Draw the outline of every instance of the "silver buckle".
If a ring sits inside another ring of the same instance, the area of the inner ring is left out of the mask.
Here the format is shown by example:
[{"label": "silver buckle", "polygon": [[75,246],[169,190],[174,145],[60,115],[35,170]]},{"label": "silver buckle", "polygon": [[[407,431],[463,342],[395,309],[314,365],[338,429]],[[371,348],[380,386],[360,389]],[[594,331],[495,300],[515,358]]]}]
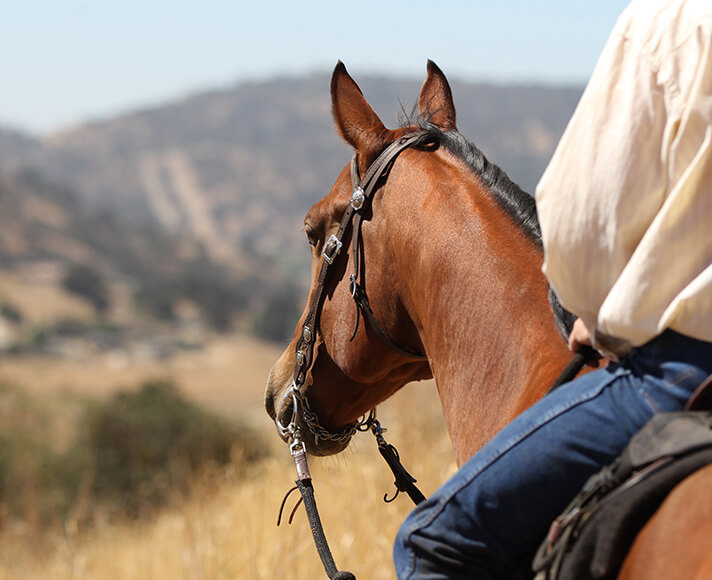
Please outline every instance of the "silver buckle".
[{"label": "silver buckle", "polygon": [[350,199],[350,203],[354,210],[358,211],[363,205],[365,201],[365,194],[363,189],[359,186],[353,190],[352,195]]},{"label": "silver buckle", "polygon": [[[283,396],[281,404],[277,414],[275,417],[275,421],[278,431],[282,437],[290,436],[294,438],[298,428],[297,424],[298,418],[298,409],[300,393],[296,384],[293,379],[291,386]],[[280,417],[281,413],[284,408],[291,401],[292,405],[292,411],[289,423],[285,425],[281,422]]]},{"label": "silver buckle", "polygon": [[332,234],[325,244],[323,249],[322,256],[327,263],[332,264],[334,260],[338,254],[343,244],[336,236]]}]

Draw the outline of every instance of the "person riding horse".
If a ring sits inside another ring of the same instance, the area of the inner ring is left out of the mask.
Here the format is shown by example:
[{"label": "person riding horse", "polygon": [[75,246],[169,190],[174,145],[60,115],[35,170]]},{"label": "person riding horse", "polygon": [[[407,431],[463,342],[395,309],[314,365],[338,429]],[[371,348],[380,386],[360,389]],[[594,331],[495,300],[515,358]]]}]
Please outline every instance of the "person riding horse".
[{"label": "person riding horse", "polygon": [[712,89],[712,5],[702,0],[635,0],[620,16],[577,108],[536,190],[536,200],[544,247],[544,272],[562,304],[579,317],[569,339],[571,351],[590,344],[611,362],[568,383],[520,415],[463,465],[449,481],[410,514],[398,533],[393,555],[399,580],[509,578],[526,566],[550,523],[590,475],[617,457],[629,440],[656,412],[681,410],[699,384],[712,372]]}]

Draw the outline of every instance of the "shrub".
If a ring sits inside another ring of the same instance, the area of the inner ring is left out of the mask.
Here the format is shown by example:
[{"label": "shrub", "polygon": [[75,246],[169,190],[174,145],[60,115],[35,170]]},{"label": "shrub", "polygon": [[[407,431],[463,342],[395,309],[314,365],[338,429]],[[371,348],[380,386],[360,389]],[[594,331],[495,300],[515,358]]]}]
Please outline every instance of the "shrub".
[{"label": "shrub", "polygon": [[20,324],[24,321],[24,317],[22,313],[18,308],[11,304],[3,303],[0,307],[0,316],[13,323]]},{"label": "shrub", "polygon": [[109,306],[109,293],[102,277],[97,270],[89,266],[80,264],[71,266],[67,272],[63,281],[64,288],[90,302],[98,312],[105,312]]},{"label": "shrub", "polygon": [[288,341],[293,334],[301,312],[301,306],[297,303],[303,294],[288,285],[271,292],[266,298],[265,304],[255,319],[253,325],[253,331],[256,336],[263,339],[278,342]]},{"label": "shrub", "polygon": [[265,448],[251,430],[242,425],[233,425],[186,400],[169,381],[146,382],[138,392],[120,392],[104,402],[91,402],[65,393],[60,397],[33,398],[16,386],[0,381],[0,527],[5,519],[22,520],[31,526],[63,525],[73,527],[78,523],[90,521],[97,511],[121,517],[150,515],[158,509],[188,493],[197,475],[223,473],[221,467],[229,463],[252,462],[263,456]]},{"label": "shrub", "polygon": [[194,477],[210,465],[225,465],[231,461],[233,446],[239,447],[244,458],[251,462],[262,454],[256,438],[244,428],[237,430],[218,417],[185,400],[171,383],[166,381],[154,381],[145,384],[138,392],[123,392],[114,396],[97,410],[90,424],[90,439],[95,470],[94,492],[97,498],[107,501],[131,517],[146,514],[188,492]]}]

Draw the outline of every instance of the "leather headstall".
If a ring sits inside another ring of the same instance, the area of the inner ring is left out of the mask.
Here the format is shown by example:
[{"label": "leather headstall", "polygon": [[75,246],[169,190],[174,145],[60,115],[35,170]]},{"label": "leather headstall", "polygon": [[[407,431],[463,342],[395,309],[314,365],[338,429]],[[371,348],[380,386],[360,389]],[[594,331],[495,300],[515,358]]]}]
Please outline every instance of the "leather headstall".
[{"label": "leather headstall", "polygon": [[350,202],[342,218],[337,232],[329,237],[324,244],[322,255],[322,262],[315,291],[296,346],[296,360],[294,376],[294,384],[300,391],[305,380],[307,371],[312,364],[321,308],[323,304],[326,281],[331,268],[343,245],[343,238],[349,227],[353,223],[352,247],[354,262],[354,271],[350,278],[351,289],[357,308],[357,318],[352,340],[356,332],[359,318],[358,314],[361,310],[384,343],[401,355],[417,360],[426,360],[425,356],[410,351],[396,344],[378,324],[369,304],[364,288],[359,284],[361,239],[360,232],[364,210],[368,207],[382,177],[386,176],[392,164],[400,153],[409,147],[426,145],[432,138],[427,132],[421,130],[405,135],[388,146],[370,166],[361,180],[355,154],[350,165],[353,190]]}]

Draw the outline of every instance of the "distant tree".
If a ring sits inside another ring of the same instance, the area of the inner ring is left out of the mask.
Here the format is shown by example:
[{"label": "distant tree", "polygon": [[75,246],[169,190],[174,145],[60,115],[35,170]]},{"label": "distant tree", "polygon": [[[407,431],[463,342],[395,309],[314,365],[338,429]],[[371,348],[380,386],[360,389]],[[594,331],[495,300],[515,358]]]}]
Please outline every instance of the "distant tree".
[{"label": "distant tree", "polygon": [[268,295],[264,305],[253,323],[253,331],[256,336],[270,341],[281,342],[289,339],[293,333],[301,311],[298,301],[303,297],[301,293],[294,288],[287,285],[273,291]]},{"label": "distant tree", "polygon": [[18,324],[22,323],[24,319],[22,312],[15,306],[10,304],[5,303],[0,306],[0,316],[11,322]]},{"label": "distant tree", "polygon": [[87,265],[79,264],[70,267],[67,272],[63,281],[64,288],[90,302],[98,312],[104,312],[108,309],[110,302],[107,288],[103,278],[97,270]]},{"label": "distant tree", "polygon": [[135,296],[136,303],[151,315],[165,321],[171,321],[175,319],[174,306],[180,296],[173,281],[169,280],[164,280],[157,279],[144,281]]},{"label": "distant tree", "polygon": [[246,425],[234,425],[185,398],[175,385],[168,381],[158,380],[145,383],[139,391],[118,393],[98,407],[93,417],[89,416],[90,439],[96,467],[94,491],[98,497],[113,503],[131,516],[137,516],[167,504],[180,492],[188,492],[191,480],[210,464],[227,465],[234,458],[252,463],[265,455],[265,448],[257,434]]},{"label": "distant tree", "polygon": [[167,321],[175,319],[174,307],[183,298],[187,298],[199,307],[207,323],[220,332],[230,330],[234,315],[246,309],[245,291],[241,289],[242,280],[233,279],[230,274],[225,273],[213,263],[192,262],[184,264],[181,271],[174,275],[146,281],[141,285],[135,296],[137,303],[154,316]]},{"label": "distant tree", "polygon": [[210,325],[218,331],[229,331],[234,313],[244,309],[246,300],[240,287],[239,283],[213,263],[205,261],[195,261],[186,265],[177,283],[182,295],[199,305]]}]

